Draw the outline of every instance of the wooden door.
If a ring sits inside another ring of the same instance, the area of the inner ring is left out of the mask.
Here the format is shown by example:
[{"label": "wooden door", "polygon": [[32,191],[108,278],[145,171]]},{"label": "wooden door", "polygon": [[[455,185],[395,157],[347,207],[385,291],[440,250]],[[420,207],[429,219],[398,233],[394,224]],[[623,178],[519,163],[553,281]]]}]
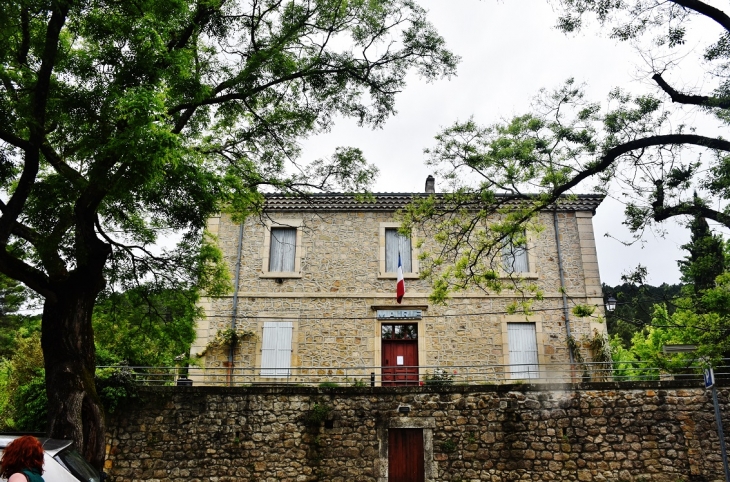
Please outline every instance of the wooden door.
[{"label": "wooden door", "polygon": [[418,345],[416,340],[382,340],[382,386],[419,385],[418,356]]},{"label": "wooden door", "polygon": [[388,482],[425,482],[424,465],[424,452],[423,429],[389,429],[388,462]]}]

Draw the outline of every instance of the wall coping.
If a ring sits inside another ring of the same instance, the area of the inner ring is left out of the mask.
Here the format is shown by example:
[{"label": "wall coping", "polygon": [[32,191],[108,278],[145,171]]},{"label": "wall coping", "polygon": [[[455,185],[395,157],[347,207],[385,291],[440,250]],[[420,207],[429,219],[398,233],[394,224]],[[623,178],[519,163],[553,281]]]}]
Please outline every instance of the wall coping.
[{"label": "wall coping", "polygon": [[[139,386],[140,393],[161,394],[167,395],[180,393],[200,395],[248,395],[252,394],[265,395],[303,394],[354,395],[363,394],[380,395],[414,393],[458,393],[462,394],[492,392],[497,393],[520,392],[545,392],[552,391],[575,392],[605,390],[655,390],[678,389],[705,389],[701,380],[673,380],[669,381],[596,382],[574,383],[514,384],[486,385],[417,386],[419,387],[323,387],[276,385],[258,385],[242,387],[214,386]],[[730,379],[718,379],[717,387],[730,387]]]}]

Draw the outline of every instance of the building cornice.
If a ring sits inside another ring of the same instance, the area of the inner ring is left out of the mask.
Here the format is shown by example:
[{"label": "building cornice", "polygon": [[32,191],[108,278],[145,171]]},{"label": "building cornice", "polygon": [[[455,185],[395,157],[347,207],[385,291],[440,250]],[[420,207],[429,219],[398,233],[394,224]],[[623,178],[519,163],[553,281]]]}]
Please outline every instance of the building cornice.
[{"label": "building cornice", "polygon": [[[298,212],[315,211],[320,212],[327,211],[332,212],[351,211],[369,212],[376,211],[393,212],[404,208],[415,199],[424,199],[434,195],[437,199],[445,197],[443,193],[432,194],[420,193],[373,193],[367,197],[343,193],[327,193],[325,194],[311,194],[304,196],[293,196],[281,194],[265,194],[265,211],[272,212]],[[594,213],[603,200],[605,196],[590,194],[563,196],[557,204],[557,211],[566,212],[586,211]],[[501,207],[517,206],[529,202],[529,198],[519,197],[506,194],[496,194]],[[555,209],[551,206],[548,210]]]}]

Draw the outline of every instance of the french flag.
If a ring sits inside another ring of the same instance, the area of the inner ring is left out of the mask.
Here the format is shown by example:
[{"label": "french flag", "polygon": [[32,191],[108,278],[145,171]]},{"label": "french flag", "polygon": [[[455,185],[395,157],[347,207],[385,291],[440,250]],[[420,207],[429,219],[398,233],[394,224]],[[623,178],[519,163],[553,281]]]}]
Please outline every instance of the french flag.
[{"label": "french flag", "polygon": [[400,304],[402,300],[405,293],[405,287],[404,280],[403,271],[400,252],[399,251],[398,259],[397,276],[396,297],[397,303]]}]

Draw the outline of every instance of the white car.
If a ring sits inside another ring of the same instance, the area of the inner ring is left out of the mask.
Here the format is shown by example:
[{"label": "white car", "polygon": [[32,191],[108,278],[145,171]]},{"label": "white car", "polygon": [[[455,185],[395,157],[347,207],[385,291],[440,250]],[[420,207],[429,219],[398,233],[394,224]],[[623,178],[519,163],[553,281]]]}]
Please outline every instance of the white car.
[{"label": "white car", "polygon": [[[88,464],[82,456],[74,449],[73,441],[43,438],[38,438],[44,448],[43,478],[48,482],[101,482],[105,477]],[[21,435],[0,435],[0,458],[6,446]],[[8,480],[0,477],[0,481],[5,482]]]}]

